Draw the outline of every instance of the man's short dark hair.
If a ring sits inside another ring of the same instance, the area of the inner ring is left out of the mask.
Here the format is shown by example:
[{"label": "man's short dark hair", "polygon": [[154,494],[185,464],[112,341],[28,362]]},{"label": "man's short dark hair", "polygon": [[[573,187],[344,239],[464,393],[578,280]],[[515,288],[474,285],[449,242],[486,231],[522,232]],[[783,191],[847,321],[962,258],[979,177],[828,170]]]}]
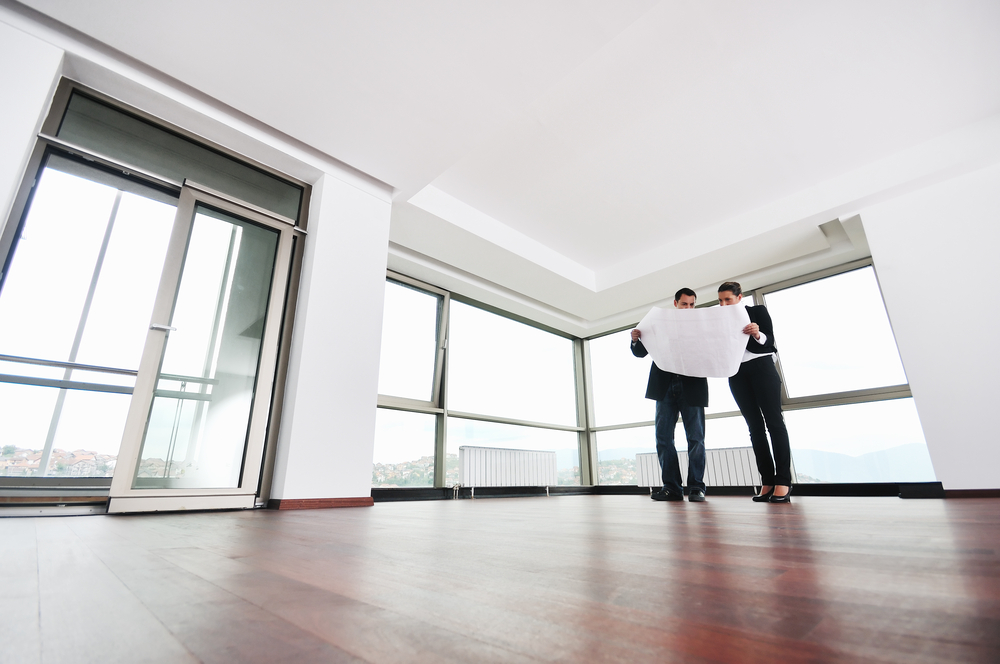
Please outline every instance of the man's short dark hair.
[{"label": "man's short dark hair", "polygon": [[685,295],[697,298],[696,292],[689,288],[682,288],[675,293],[674,302],[680,301],[681,297]]},{"label": "man's short dark hair", "polygon": [[718,292],[728,291],[732,292],[734,296],[739,296],[743,293],[740,284],[737,282],[731,281],[727,281],[720,285],[718,289]]}]

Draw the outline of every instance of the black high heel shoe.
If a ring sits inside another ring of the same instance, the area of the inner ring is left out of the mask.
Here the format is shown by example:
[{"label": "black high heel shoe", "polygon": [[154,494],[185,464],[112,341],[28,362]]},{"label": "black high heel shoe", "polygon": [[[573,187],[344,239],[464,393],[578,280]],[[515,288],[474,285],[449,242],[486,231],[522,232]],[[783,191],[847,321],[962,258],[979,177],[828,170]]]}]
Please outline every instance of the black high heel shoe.
[{"label": "black high heel shoe", "polygon": [[788,485],[788,492],[783,496],[777,496],[773,495],[773,489],[770,496],[768,499],[768,502],[773,503],[790,503],[790,495],[792,491],[792,487]]},{"label": "black high heel shoe", "polygon": [[774,487],[772,486],[771,490],[765,494],[763,493],[753,496],[752,499],[753,502],[768,502],[774,491]]}]

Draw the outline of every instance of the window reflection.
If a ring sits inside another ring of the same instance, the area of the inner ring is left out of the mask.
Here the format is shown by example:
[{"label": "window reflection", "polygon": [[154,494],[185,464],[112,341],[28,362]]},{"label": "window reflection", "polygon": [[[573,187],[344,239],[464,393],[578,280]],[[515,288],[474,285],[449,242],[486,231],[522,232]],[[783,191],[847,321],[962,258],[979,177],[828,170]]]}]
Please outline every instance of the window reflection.
[{"label": "window reflection", "polygon": [[[638,481],[636,462],[636,454],[656,453],[654,431],[651,426],[597,432],[596,437],[598,453],[598,483],[602,485],[636,485]],[[679,439],[678,444],[687,444]]]},{"label": "window reflection", "polygon": [[709,392],[709,404],[705,412],[708,414],[732,412],[738,412],[739,409],[729,387],[728,378],[708,378]]},{"label": "window reflection", "polygon": [[450,410],[529,421],[576,426],[576,397],[572,342],[567,339],[466,304],[452,301],[450,312],[449,356],[448,369]]},{"label": "window reflection", "polygon": [[775,329],[776,340],[787,395],[794,397],[906,384],[907,380],[901,362],[873,270],[870,266],[766,294],[766,301]]},{"label": "window reflection", "polygon": [[625,330],[594,339],[589,341],[591,364],[595,426],[603,426],[652,420],[654,416],[654,402],[644,398],[651,360],[647,358],[638,359],[629,351],[631,330]]},{"label": "window reflection", "polygon": [[[435,415],[377,408],[376,428],[372,475],[372,487],[428,487],[434,485]],[[453,465],[457,469],[457,461]]]},{"label": "window reflection", "polygon": [[[0,354],[134,371],[138,368],[176,208],[172,197],[56,155],[49,156],[39,179],[0,292],[0,321],[24,321],[18,325],[0,325]],[[3,424],[0,476],[110,477],[115,467],[130,396],[119,392],[68,390],[24,384],[34,377],[112,387],[132,387],[134,375],[4,361],[0,373],[11,376],[0,387],[0,420]]]},{"label": "window reflection", "polygon": [[[750,447],[750,441],[748,428],[744,419],[740,414],[731,417],[727,417],[706,419],[706,428],[705,445],[706,449],[722,449],[738,447]],[[682,444],[686,447],[686,440]]]},{"label": "window reflection", "polygon": [[913,398],[845,405],[786,412],[785,417],[790,436],[795,468],[799,483],[901,482],[930,482],[936,479],[913,400]]},{"label": "window reflection", "polygon": [[254,400],[265,321],[267,317],[278,244],[278,232],[198,204],[195,212],[170,323],[175,328],[167,337],[132,488],[208,488],[239,486]]},{"label": "window reflection", "polygon": [[[775,325],[781,361],[792,396],[905,384],[905,379],[871,267],[867,267],[771,293],[767,301]],[[573,348],[569,340],[466,304],[451,302],[448,365],[448,410],[455,413],[468,412],[490,417],[570,425],[576,424]],[[792,436],[793,464],[800,482],[933,482],[934,473],[911,398],[840,406],[821,406],[784,412]],[[643,397],[650,363],[638,360],[628,351],[629,329],[587,341],[593,406],[591,426],[624,426],[594,433],[598,484],[636,485],[636,454],[656,452],[652,426],[626,426],[653,420],[655,404]],[[446,485],[458,483],[459,449],[462,445],[521,450],[545,450],[557,452],[560,484],[580,484],[579,436],[575,433],[465,419],[447,416]],[[709,379],[710,403],[707,414],[732,414],[706,420],[706,449],[750,448],[749,434],[725,378]],[[425,475],[407,486],[432,485],[435,416],[401,412],[393,418],[422,417],[424,424],[399,425],[401,453],[391,463],[426,467]],[[849,353],[816,329],[845,312],[857,317]],[[376,459],[385,458],[386,415],[380,410]],[[422,368],[411,371],[429,386],[433,376],[433,361],[428,359]],[[679,451],[686,449],[683,433],[676,437]],[[423,327],[432,329],[429,306]],[[755,302],[752,293],[743,297],[748,306]]]},{"label": "window reflection", "polygon": [[438,314],[441,298],[395,282],[386,281],[379,379],[379,393],[424,401],[432,400],[433,384],[438,333]]},{"label": "window reflection", "polygon": [[569,432],[450,417],[448,421],[446,486],[459,482],[458,464],[459,448],[463,446],[485,447],[520,450],[555,451],[557,460],[558,484],[563,485],[580,485],[580,464],[578,436],[575,432]]}]

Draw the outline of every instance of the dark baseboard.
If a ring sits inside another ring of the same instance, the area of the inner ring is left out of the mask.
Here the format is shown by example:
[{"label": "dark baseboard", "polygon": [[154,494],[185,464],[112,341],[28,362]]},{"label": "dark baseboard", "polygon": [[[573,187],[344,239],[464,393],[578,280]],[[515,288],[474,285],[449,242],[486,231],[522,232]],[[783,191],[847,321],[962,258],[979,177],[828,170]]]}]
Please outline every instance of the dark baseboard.
[{"label": "dark baseboard", "polygon": [[900,492],[898,484],[894,483],[809,483],[807,484],[795,484],[793,491],[794,496],[857,497],[898,496]]},{"label": "dark baseboard", "polygon": [[[600,485],[587,488],[591,489],[588,494],[597,495],[648,495],[659,487],[643,487],[632,485],[617,485],[609,486]],[[707,488],[706,494],[720,496],[728,495],[733,496],[750,496],[755,494],[754,487],[742,486],[711,486]]]},{"label": "dark baseboard", "polygon": [[408,501],[443,500],[452,498],[453,489],[449,488],[417,487],[411,488],[371,488],[371,496],[374,503],[385,502]]},{"label": "dark baseboard", "polygon": [[899,497],[906,499],[914,499],[925,498],[942,499],[948,497],[941,482],[923,482],[921,483],[899,483]]},{"label": "dark baseboard", "polygon": [[[484,498],[556,496],[565,495],[650,495],[651,488],[633,485],[601,485],[593,486],[514,487],[461,487],[457,492],[451,488],[416,487],[410,488],[373,488],[370,493],[374,502]],[[945,491],[940,482],[923,482],[919,483],[836,483],[796,484],[793,491],[796,496],[931,498],[960,497],[1000,497],[1000,490],[973,490]],[[708,486],[707,496],[750,496],[755,494],[755,486]]]},{"label": "dark baseboard", "polygon": [[652,492],[650,487],[642,487],[634,485],[598,485],[596,486],[586,487],[591,495],[648,495]]},{"label": "dark baseboard", "polygon": [[755,487],[749,486],[709,486],[706,490],[706,496],[751,496],[756,494]]},{"label": "dark baseboard", "polygon": [[944,490],[945,498],[1000,498],[1000,489],[956,489],[951,490]]},{"label": "dark baseboard", "polygon": [[284,510],[322,509],[348,507],[365,507],[372,506],[374,502],[371,497],[360,497],[310,499],[270,499],[267,504],[267,509]]},{"label": "dark baseboard", "polygon": [[457,499],[516,497],[538,497],[566,495],[590,495],[594,487],[584,486],[553,486],[551,487],[494,487],[462,487],[456,492],[451,488],[416,487],[410,488],[372,488],[371,493],[372,498],[376,503],[383,502]]}]

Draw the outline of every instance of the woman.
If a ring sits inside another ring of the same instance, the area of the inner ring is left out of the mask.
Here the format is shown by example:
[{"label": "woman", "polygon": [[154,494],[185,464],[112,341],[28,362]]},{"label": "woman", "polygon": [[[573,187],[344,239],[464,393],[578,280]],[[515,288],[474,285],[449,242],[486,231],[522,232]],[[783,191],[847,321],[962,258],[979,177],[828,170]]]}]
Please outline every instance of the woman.
[{"label": "woman", "polygon": [[[766,308],[762,305],[746,307],[751,321],[742,331],[749,336],[739,372],[728,379],[732,394],[748,426],[751,440],[762,485],[760,494],[753,497],[754,502],[789,503],[791,488],[791,460],[789,440],[782,413],[781,402],[781,381],[774,365],[776,350],[771,320]],[[724,282],[717,290],[720,306],[738,305],[742,299],[742,289],[738,282]],[[771,433],[769,449],[767,432]]]}]

